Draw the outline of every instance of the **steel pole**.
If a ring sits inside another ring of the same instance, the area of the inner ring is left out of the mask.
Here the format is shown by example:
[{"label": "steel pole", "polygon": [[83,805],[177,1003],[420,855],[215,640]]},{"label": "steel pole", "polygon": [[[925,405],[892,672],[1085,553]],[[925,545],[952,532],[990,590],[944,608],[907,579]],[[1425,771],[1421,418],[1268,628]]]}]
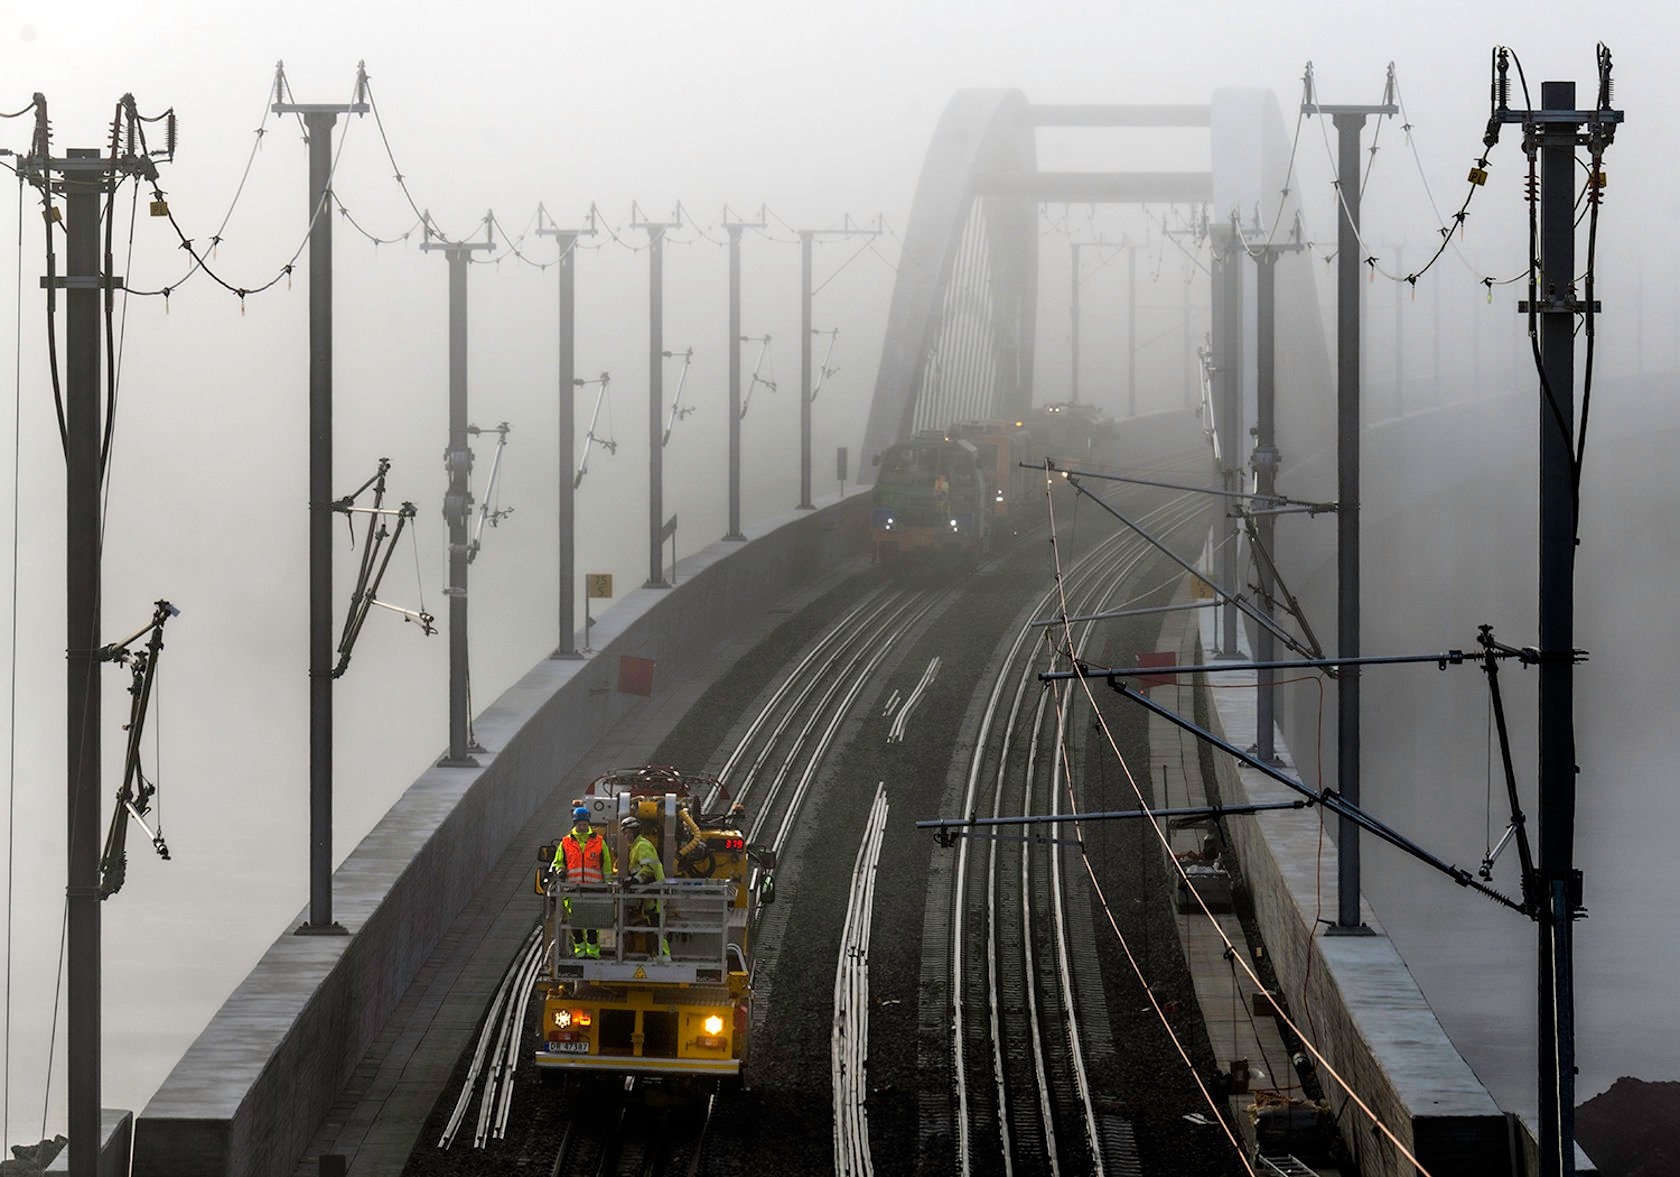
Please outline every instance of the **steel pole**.
[{"label": "steel pole", "polygon": [[[1337,655],[1345,659],[1360,655],[1360,420],[1361,284],[1359,279],[1360,153],[1361,131],[1367,116],[1362,113],[1339,113],[1333,116],[1338,135],[1338,170],[1341,211],[1338,234],[1337,275],[1337,454],[1338,464],[1337,571],[1338,580]],[[1360,804],[1360,667],[1345,666],[1337,678],[1338,789],[1354,806]],[[1349,931],[1363,928],[1360,907],[1360,847],[1358,825],[1344,816],[1338,819],[1338,930]]]},{"label": "steel pole", "polygon": [[663,227],[649,227],[650,282],[649,287],[649,403],[648,428],[649,448],[649,575],[644,587],[657,588],[669,587],[663,575],[662,529],[663,521],[663,470],[662,466],[663,382]]},{"label": "steel pole", "polygon": [[1080,400],[1079,377],[1080,368],[1079,327],[1080,316],[1079,243],[1073,241],[1070,245],[1071,257],[1070,288],[1070,401],[1077,404]]},{"label": "steel pole", "polygon": [[[1257,397],[1256,442],[1253,459],[1258,495],[1274,495],[1279,454],[1275,446],[1275,270],[1278,256],[1275,251],[1263,248],[1257,258]],[[1276,706],[1275,670],[1265,669],[1257,672],[1257,729],[1256,756],[1267,763],[1277,763],[1275,748]],[[1273,617],[1272,584],[1266,559],[1255,561],[1262,593],[1261,607],[1267,619]],[[1272,632],[1262,625],[1255,636],[1255,661],[1265,663],[1275,658],[1275,642]],[[1261,514],[1255,522],[1259,540],[1268,555],[1274,553],[1275,515]]]},{"label": "steel pole", "polygon": [[[1241,417],[1242,383],[1242,269],[1238,253],[1242,245],[1233,224],[1221,267],[1222,337],[1218,342],[1218,373],[1222,390],[1215,408],[1217,426],[1221,440],[1222,486],[1227,491],[1238,491],[1241,480],[1241,459],[1237,456]],[[1235,593],[1238,576],[1237,527],[1235,515],[1228,508],[1223,511],[1220,551],[1220,580],[1226,591]],[[1221,640],[1217,657],[1238,658],[1238,611],[1228,604],[1221,610]]]},{"label": "steel pole", "polygon": [[[1573,455],[1573,413],[1575,298],[1574,192],[1578,123],[1545,124],[1541,137],[1541,288],[1529,294],[1542,300],[1539,328],[1543,370],[1550,391],[1540,402],[1538,631],[1542,658],[1538,673],[1538,795],[1542,918],[1539,922],[1539,1072],[1540,1170],[1543,1177],[1573,1177],[1575,1109],[1572,925],[1579,885],[1573,862],[1576,773],[1573,715],[1574,558],[1576,519]],[[1548,110],[1575,110],[1575,85],[1571,82],[1544,82],[1541,105]]]},{"label": "steel pole", "polygon": [[333,215],[325,207],[332,168],[332,133],[337,111],[309,111],[303,115],[309,143],[309,436],[309,470],[308,474],[310,791],[309,918],[299,932],[342,933],[332,912],[334,744],[333,681],[333,388],[333,296],[332,245]]},{"label": "steel pole", "polygon": [[1136,294],[1136,245],[1126,245],[1128,260],[1127,271],[1127,379],[1128,415],[1135,417],[1137,412],[1136,395],[1136,361],[1137,351],[1136,318],[1137,303]]},{"label": "steel pole", "polygon": [[1190,299],[1191,283],[1187,278],[1182,292],[1181,325],[1181,376],[1186,408],[1194,407],[1197,400],[1197,391],[1192,382],[1192,360],[1195,349],[1191,331],[1192,316]]},{"label": "steel pole", "polygon": [[101,917],[99,886],[101,809],[101,700],[97,649],[101,642],[101,422],[104,394],[101,381],[100,199],[111,182],[96,149],[70,149],[63,179],[67,228],[66,300],[68,315],[65,370],[66,461],[67,837],[67,1017],[69,1161],[73,1177],[95,1177],[100,1139],[101,991]]},{"label": "steel pole", "polygon": [[811,493],[812,481],[812,396],[813,374],[812,364],[813,298],[813,235],[811,231],[800,231],[802,282],[801,321],[801,386],[800,449],[801,461],[799,509],[812,509]]},{"label": "steel pole", "polygon": [[740,481],[741,477],[741,367],[740,344],[741,340],[740,303],[741,288],[740,255],[742,227],[732,224],[728,229],[728,355],[729,359],[728,456],[728,530],[723,539],[735,541],[744,540],[741,525]]},{"label": "steel pole", "polygon": [[573,465],[575,459],[575,247],[578,233],[561,230],[556,237],[561,250],[559,270],[559,358],[558,390],[559,396],[558,449],[559,453],[558,508],[559,576],[559,643],[554,656],[563,659],[579,658],[575,642],[575,494]]},{"label": "steel pole", "polygon": [[467,435],[467,269],[471,254],[457,247],[444,250],[448,265],[449,447],[446,462],[450,476],[444,513],[448,525],[449,545],[449,704],[449,750],[443,765],[464,767],[478,764],[469,753],[468,646],[468,574],[470,502],[470,479],[473,462]]}]

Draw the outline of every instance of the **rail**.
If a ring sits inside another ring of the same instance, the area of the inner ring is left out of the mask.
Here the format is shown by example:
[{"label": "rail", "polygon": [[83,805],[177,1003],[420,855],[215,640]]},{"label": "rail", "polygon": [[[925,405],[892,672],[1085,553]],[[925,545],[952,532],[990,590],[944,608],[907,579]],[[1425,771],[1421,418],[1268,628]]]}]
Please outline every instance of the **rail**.
[{"label": "rail", "polygon": [[[1017,1156],[1042,1155],[1052,1172],[1085,1165],[1100,1175],[1112,1158],[1124,1172],[1129,1148],[1107,1155],[1109,1116],[1097,1113],[1086,1070],[1085,1030],[1078,1015],[1079,995],[1069,951],[1059,846],[1052,842],[1048,852],[1023,840],[1015,873],[1007,872],[1001,843],[993,839],[982,856],[959,845],[954,873],[947,969],[953,997],[950,1038],[956,1094],[955,1123],[957,1172],[965,1174],[985,1166],[973,1139],[975,1127],[991,1120],[1004,1173],[1014,1172]],[[1003,813],[1010,784],[1019,780],[1030,792],[1018,800],[1027,811],[1036,807],[1030,790],[1047,787],[1050,795],[1035,802],[1059,810],[1062,764],[1053,738],[1041,761],[1048,728],[1060,729],[1067,717],[1050,715],[1051,695],[1040,694],[1025,732],[1017,733],[1034,675],[1035,631],[1030,622],[1021,626],[993,682],[969,764],[964,811],[973,814],[982,804],[983,776],[991,778],[991,812]],[[1064,574],[1070,599],[1097,606],[1142,563],[1148,551],[1117,533],[1075,562]],[[991,1109],[967,1058],[970,1040],[989,1041],[996,1106]],[[1196,520],[1200,508],[1185,505],[1182,498],[1155,511],[1172,531]],[[1034,914],[1049,919],[1050,960],[1040,961]],[[967,928],[968,892],[983,898],[983,930]],[[1027,1011],[1023,1023],[1013,1029],[1002,1013],[1005,1004]],[[1039,611],[1050,607],[1057,597],[1053,587],[1035,604]],[[1056,980],[1051,985],[1040,980],[1041,967]]]}]

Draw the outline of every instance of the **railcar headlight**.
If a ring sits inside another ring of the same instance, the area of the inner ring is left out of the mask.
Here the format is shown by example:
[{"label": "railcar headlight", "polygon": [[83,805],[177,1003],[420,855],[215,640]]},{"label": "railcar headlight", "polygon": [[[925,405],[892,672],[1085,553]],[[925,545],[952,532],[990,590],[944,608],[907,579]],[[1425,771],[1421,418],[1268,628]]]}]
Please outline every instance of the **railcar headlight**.
[{"label": "railcar headlight", "polygon": [[563,1030],[570,1028],[572,1019],[570,1010],[561,1009],[554,1012],[553,1017],[553,1021],[556,1028]]},{"label": "railcar headlight", "polygon": [[950,526],[952,531],[957,531],[959,527],[957,519],[950,519]]},{"label": "railcar headlight", "polygon": [[714,1014],[706,1017],[703,1023],[703,1031],[710,1036],[717,1036],[722,1033],[723,1025],[723,1019],[719,1016]]}]

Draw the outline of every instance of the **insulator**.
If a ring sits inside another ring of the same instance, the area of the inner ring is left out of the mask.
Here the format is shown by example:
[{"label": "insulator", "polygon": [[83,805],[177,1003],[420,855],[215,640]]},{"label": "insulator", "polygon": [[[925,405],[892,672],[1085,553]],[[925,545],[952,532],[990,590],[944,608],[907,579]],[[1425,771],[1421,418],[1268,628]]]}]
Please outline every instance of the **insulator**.
[{"label": "insulator", "polygon": [[170,160],[174,159],[178,142],[178,119],[172,107],[165,115],[165,154]]}]

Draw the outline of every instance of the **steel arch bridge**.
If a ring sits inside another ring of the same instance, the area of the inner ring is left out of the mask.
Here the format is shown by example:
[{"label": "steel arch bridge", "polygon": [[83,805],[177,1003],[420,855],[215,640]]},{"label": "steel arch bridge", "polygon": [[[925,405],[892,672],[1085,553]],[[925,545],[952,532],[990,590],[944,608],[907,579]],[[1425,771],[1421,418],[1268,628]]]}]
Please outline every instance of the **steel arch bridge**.
[{"label": "steel arch bridge", "polygon": [[[936,126],[913,197],[887,323],[860,464],[861,477],[870,481],[878,454],[916,431],[965,418],[1016,417],[1032,406],[1039,272],[1038,209],[1043,202],[1209,204],[1215,217],[1266,206],[1269,220],[1278,202],[1287,137],[1276,99],[1268,90],[1219,90],[1206,105],[1041,105],[1014,89],[969,89],[955,93]],[[1045,172],[1038,170],[1037,131],[1042,128],[1161,128],[1205,129],[1210,139],[1210,168],[1201,172]],[[1215,355],[1229,330],[1214,307]],[[1323,375],[1322,395],[1328,397],[1328,356],[1310,366]]]}]

